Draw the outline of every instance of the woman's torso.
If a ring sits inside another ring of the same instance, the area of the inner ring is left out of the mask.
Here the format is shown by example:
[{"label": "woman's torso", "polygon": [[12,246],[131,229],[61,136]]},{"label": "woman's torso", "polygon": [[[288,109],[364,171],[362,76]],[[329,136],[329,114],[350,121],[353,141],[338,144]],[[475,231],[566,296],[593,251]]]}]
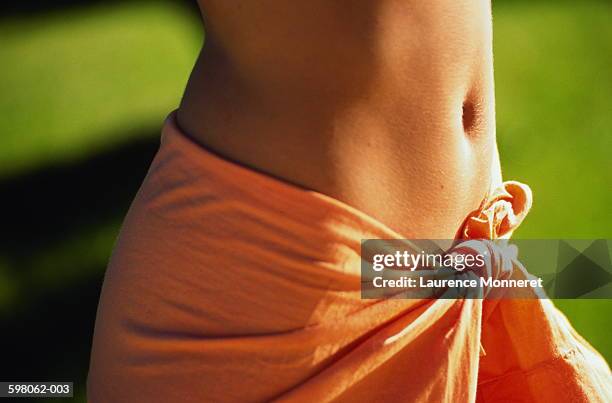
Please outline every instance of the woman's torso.
[{"label": "woman's torso", "polygon": [[194,139],[227,158],[295,184],[324,193],[366,212],[407,237],[451,239],[467,214],[478,207],[494,181],[500,181],[495,142],[490,1],[479,0],[402,1],[329,1],[289,2],[274,0],[255,2],[231,2],[216,0],[200,0],[207,37],[178,112],[178,123]]}]

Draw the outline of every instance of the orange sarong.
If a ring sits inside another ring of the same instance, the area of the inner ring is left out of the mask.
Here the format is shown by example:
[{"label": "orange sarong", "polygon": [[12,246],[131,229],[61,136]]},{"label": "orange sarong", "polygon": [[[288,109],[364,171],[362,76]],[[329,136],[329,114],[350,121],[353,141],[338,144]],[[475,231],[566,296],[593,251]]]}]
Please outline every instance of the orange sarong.
[{"label": "orange sarong", "polygon": [[[88,398],[91,403],[122,402],[244,402],[248,401],[349,402],[561,402],[612,401],[612,378],[607,364],[573,329],[548,299],[490,301],[479,299],[364,300],[360,298],[360,241],[366,238],[394,239],[402,237],[367,215],[325,195],[300,189],[217,157],[182,135],[170,117],[165,126],[160,149],[127,216],[108,268],[99,305],[88,382]],[[460,234],[471,238],[504,236],[518,226],[531,204],[527,187],[512,181],[497,193],[466,224]]]}]

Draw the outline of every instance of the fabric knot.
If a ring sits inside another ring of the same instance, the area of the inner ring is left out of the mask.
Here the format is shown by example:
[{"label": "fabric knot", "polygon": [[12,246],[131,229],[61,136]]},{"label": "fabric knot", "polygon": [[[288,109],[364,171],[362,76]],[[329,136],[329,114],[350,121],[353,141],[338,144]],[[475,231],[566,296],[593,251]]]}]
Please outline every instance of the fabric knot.
[{"label": "fabric knot", "polygon": [[[514,181],[507,181],[492,192],[479,210],[469,215],[461,229],[457,242],[449,252],[449,254],[478,255],[482,256],[484,264],[471,268],[466,272],[459,272],[457,276],[466,277],[482,277],[495,280],[511,278],[515,267],[522,267],[518,261],[518,249],[506,240],[521,223],[528,213],[532,204],[532,191],[527,185]],[[491,287],[483,287],[481,291],[484,297],[490,296]]]},{"label": "fabric knot", "polygon": [[[481,256],[484,264],[472,267],[463,272],[458,272],[457,277],[467,276],[471,277],[475,276],[487,279],[498,280],[507,279],[511,277],[518,258],[518,250],[516,246],[507,242],[506,240],[498,241],[483,239],[473,239],[457,243],[448,254],[455,255],[468,255]],[[482,287],[482,297],[488,297],[492,288],[486,285]]]},{"label": "fabric knot", "polygon": [[495,189],[487,199],[482,208],[475,212],[469,215],[460,231],[459,239],[488,239],[509,238],[512,233],[521,223],[531,208],[532,202],[532,194],[531,190],[527,185],[514,181],[509,181],[504,183],[499,188]]}]

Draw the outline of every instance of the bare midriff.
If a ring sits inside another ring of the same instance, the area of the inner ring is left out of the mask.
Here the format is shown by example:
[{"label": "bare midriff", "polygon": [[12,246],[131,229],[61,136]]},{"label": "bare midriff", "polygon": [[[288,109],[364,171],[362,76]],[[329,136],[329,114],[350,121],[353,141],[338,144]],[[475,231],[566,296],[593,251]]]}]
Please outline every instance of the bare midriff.
[{"label": "bare midriff", "polygon": [[221,156],[293,184],[331,196],[370,215],[408,238],[452,239],[467,214],[478,208],[492,185],[500,180],[496,149],[490,0],[318,0],[300,1],[270,0],[256,1],[199,0],[207,35],[177,115],[177,123],[188,135]]}]

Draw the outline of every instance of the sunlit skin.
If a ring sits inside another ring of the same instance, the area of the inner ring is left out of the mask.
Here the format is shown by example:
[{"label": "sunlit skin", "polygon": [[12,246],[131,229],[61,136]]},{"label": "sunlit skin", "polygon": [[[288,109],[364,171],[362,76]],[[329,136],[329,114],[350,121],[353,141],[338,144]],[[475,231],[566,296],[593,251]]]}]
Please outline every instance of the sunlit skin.
[{"label": "sunlit skin", "polygon": [[378,219],[406,237],[452,239],[468,213],[478,208],[491,187],[501,181],[495,139],[491,4],[484,0],[323,0],[301,1],[267,0],[257,1],[199,0],[207,38],[187,86],[177,117],[178,125],[194,139],[224,157],[296,185],[332,196]]}]

